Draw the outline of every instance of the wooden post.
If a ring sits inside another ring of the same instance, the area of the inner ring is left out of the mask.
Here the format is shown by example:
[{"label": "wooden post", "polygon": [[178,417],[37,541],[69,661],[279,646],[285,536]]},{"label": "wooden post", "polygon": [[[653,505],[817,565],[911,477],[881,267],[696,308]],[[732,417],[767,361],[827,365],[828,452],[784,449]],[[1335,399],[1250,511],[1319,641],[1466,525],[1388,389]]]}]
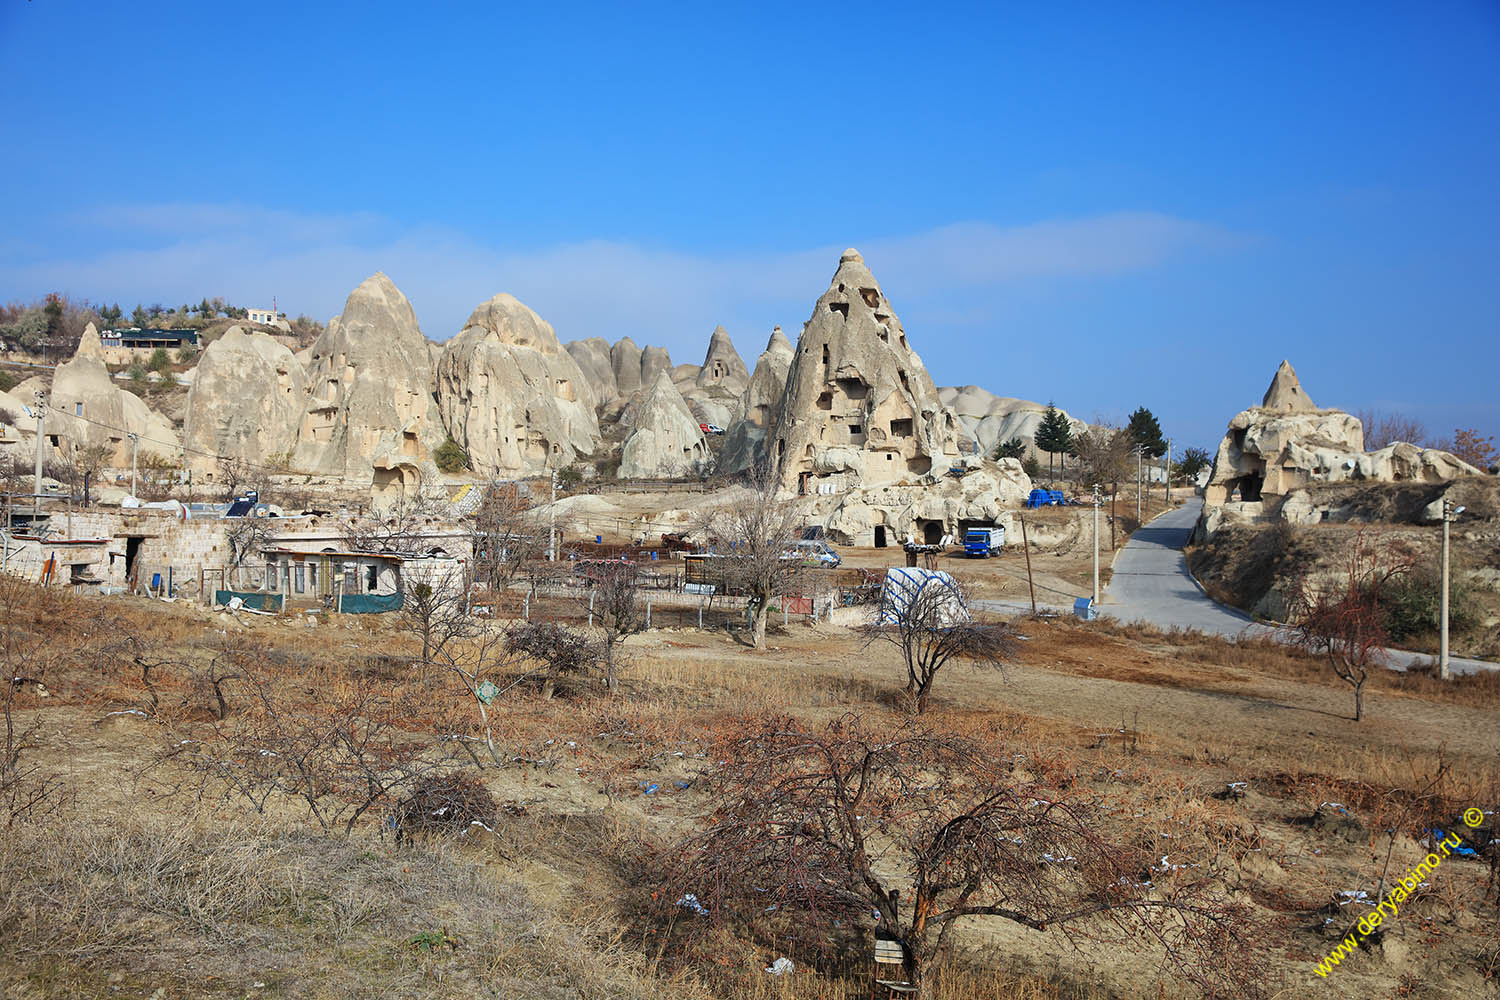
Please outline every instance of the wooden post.
[{"label": "wooden post", "polygon": [[1037,613],[1034,583],[1032,571],[1026,525],[1023,514],[1020,518],[1023,536],[1023,550],[1025,554],[1032,611],[1034,617]]}]

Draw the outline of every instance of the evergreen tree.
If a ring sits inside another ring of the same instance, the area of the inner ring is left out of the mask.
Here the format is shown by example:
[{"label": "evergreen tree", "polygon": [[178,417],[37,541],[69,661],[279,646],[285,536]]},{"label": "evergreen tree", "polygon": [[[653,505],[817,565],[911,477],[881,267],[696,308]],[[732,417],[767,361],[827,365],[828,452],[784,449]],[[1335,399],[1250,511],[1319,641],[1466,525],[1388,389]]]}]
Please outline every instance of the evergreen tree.
[{"label": "evergreen tree", "polygon": [[1166,450],[1166,444],[1157,418],[1146,407],[1139,407],[1130,417],[1127,430],[1132,444],[1139,445],[1147,457],[1158,458],[1163,456]]},{"label": "evergreen tree", "polygon": [[1073,446],[1073,437],[1067,417],[1050,401],[1034,436],[1034,444],[1038,450],[1045,451],[1049,454],[1049,478],[1052,473],[1054,455],[1058,453],[1067,453]]},{"label": "evergreen tree", "polygon": [[1018,436],[1006,441],[999,442],[992,457],[997,461],[1006,458],[1014,458],[1018,460],[1025,458],[1025,441]]},{"label": "evergreen tree", "polygon": [[132,316],[132,322],[134,326],[143,328],[149,325],[149,317],[143,305],[138,304],[133,311]]}]

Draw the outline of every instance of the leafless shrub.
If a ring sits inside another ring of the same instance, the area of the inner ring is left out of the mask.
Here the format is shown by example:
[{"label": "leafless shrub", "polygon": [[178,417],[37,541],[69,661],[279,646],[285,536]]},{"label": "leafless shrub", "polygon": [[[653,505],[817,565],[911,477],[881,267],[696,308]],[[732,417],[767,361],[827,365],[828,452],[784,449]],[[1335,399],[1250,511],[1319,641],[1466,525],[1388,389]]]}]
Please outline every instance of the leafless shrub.
[{"label": "leafless shrub", "polygon": [[999,669],[1015,650],[1013,634],[1007,626],[978,621],[969,613],[967,593],[961,583],[945,573],[934,573],[917,580],[908,591],[888,590],[862,629],[866,646],[884,640],[899,649],[907,672],[906,693],[919,714],[927,710],[936,676],[953,660],[965,661],[980,667]]},{"label": "leafless shrub", "polygon": [[789,719],[768,719],[712,751],[720,763],[703,782],[715,805],[702,830],[682,843],[669,864],[668,903],[690,892],[711,916],[752,925],[777,921],[778,933],[816,937],[838,923],[855,929],[873,920],[876,936],[900,943],[906,980],[919,988],[962,917],[991,917],[1040,931],[1056,927],[1071,936],[1076,926],[1097,939],[1113,928],[1126,937],[1154,942],[1167,962],[1207,992],[1255,993],[1244,913],[1192,868],[1153,873],[1149,851],[1110,844],[1098,832],[1099,815],[1087,804],[1012,777],[1008,762],[968,741],[911,723],[872,733],[852,714],[815,730]]},{"label": "leafless shrub", "polygon": [[1296,643],[1307,651],[1325,656],[1333,673],[1352,687],[1354,696],[1354,721],[1363,719],[1363,690],[1371,668],[1380,664],[1388,644],[1384,604],[1393,585],[1410,572],[1414,561],[1409,548],[1396,543],[1386,543],[1361,531],[1354,539],[1347,555],[1343,585],[1334,587],[1312,587],[1305,578],[1300,581],[1291,607]]},{"label": "leafless shrub", "polygon": [[5,729],[0,749],[0,811],[7,829],[19,822],[35,819],[59,807],[65,797],[62,780],[28,756],[39,738],[41,723],[34,715],[28,724],[16,718],[23,701],[48,695],[46,680],[50,664],[48,636],[38,626],[50,616],[61,612],[51,594],[16,577],[0,573],[0,667],[5,673],[0,679],[0,721]]},{"label": "leafless shrub", "polygon": [[606,654],[601,645],[584,630],[551,622],[534,621],[517,624],[505,631],[505,645],[510,653],[528,658],[540,665],[540,669],[523,676],[542,676],[542,697],[551,698],[558,684],[585,677],[599,670]]},{"label": "leafless shrub", "polygon": [[178,760],[196,775],[199,795],[215,792],[248,802],[257,812],[264,812],[269,801],[278,795],[300,801],[321,830],[349,835],[360,819],[381,802],[429,776],[447,771],[453,763],[441,747],[400,728],[407,711],[393,700],[362,686],[331,694],[315,691],[311,705],[296,705],[263,676],[247,676],[252,698],[245,711],[217,721],[202,740],[181,741],[164,752],[159,761]]}]

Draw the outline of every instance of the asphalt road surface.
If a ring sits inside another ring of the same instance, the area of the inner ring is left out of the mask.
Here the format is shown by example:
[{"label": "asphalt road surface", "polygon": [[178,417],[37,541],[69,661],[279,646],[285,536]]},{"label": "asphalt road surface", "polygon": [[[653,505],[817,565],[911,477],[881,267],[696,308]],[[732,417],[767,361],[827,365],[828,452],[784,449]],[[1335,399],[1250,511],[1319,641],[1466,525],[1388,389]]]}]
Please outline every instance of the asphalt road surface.
[{"label": "asphalt road surface", "polygon": [[[1216,603],[1204,593],[1188,570],[1182,551],[1200,514],[1202,501],[1195,497],[1180,507],[1167,511],[1138,530],[1119,553],[1109,584],[1100,598],[1099,613],[1127,622],[1142,622],[1163,628],[1174,626],[1232,638],[1265,636],[1288,641],[1287,631],[1257,623],[1243,612]],[[1453,674],[1500,669],[1500,664],[1470,658],[1449,657]],[[1390,666],[1398,670],[1434,659],[1431,655],[1392,650],[1387,657]],[[1007,612],[1029,611],[1029,604],[993,601],[976,603],[991,610]],[[1073,609],[1049,606],[1047,610],[1070,613]]]}]

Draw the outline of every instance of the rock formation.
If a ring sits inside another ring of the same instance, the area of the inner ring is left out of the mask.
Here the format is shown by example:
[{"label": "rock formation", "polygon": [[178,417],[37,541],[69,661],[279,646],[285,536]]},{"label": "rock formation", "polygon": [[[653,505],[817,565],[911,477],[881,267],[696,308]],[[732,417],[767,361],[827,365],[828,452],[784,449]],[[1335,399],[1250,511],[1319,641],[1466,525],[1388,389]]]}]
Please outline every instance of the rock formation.
[{"label": "rock formation", "polygon": [[594,337],[583,340],[570,341],[564,346],[591,384],[596,388],[595,395],[599,402],[606,403],[618,397],[619,390],[616,384],[610,344],[602,338]]},{"label": "rock formation", "polygon": [[779,414],[785,394],[788,373],[796,350],[777,325],[773,331],[765,349],[757,360],[756,367],[740,400],[739,419],[729,426],[719,461],[720,472],[738,473],[762,462],[766,456],[766,442],[774,421]]},{"label": "rock formation", "polygon": [[846,250],[828,290],[819,299],[801,337],[789,371],[787,389],[776,430],[775,458],[780,487],[798,492],[824,492],[913,481],[929,474],[943,475],[958,456],[958,425],[955,416],[939,400],[935,386],[918,356],[911,350],[900,322],[858,251]]},{"label": "rock formation", "polygon": [[702,388],[721,385],[737,394],[743,391],[750,374],[743,360],[736,350],[726,330],[722,325],[716,327],[711,336],[705,358],[696,378],[696,384]]},{"label": "rock formation", "polygon": [[688,474],[699,468],[708,455],[706,442],[695,418],[666,370],[662,370],[633,411],[632,430],[624,443],[619,475],[628,478],[659,478]]},{"label": "rock formation", "polygon": [[1279,511],[1285,497],[1307,484],[1350,480],[1439,482],[1459,476],[1480,474],[1479,470],[1442,451],[1399,442],[1368,454],[1363,448],[1363,426],[1357,417],[1336,409],[1319,409],[1308,397],[1289,362],[1282,361],[1260,405],[1241,412],[1232,419],[1218,449],[1211,475],[1204,489],[1204,511],[1199,536],[1212,535],[1225,520],[1253,520]]},{"label": "rock formation", "polygon": [[669,352],[665,347],[648,346],[641,349],[640,370],[640,386],[644,389],[649,389],[656,380],[658,374],[665,372],[670,375],[674,372]]},{"label": "rock formation", "polygon": [[476,307],[460,333],[447,343],[438,372],[438,400],[445,427],[468,454],[473,470],[487,476],[519,477],[569,465],[581,454],[593,453],[601,442],[595,411],[599,388],[587,378],[572,354],[562,348],[551,326],[514,297],[503,293]]},{"label": "rock formation", "polygon": [[[1028,454],[1037,454],[1034,444],[1034,438],[1046,409],[1045,405],[1027,400],[1010,397],[999,397],[977,386],[969,385],[961,387],[939,387],[938,392],[940,400],[954,411],[962,428],[976,443],[982,454],[991,455],[999,444],[1020,437],[1026,445]],[[1079,434],[1087,430],[1088,424],[1061,411],[1067,418],[1074,433]]]},{"label": "rock formation", "polygon": [[445,437],[430,390],[432,379],[429,350],[410,303],[385,274],[378,273],[360,284],[349,296],[342,314],[332,319],[309,351],[308,398],[293,463],[296,469],[341,477],[352,483],[371,483],[377,493],[413,488],[425,474],[435,473],[430,457]]},{"label": "rock formation", "polygon": [[203,351],[188,392],[183,433],[186,466],[198,472],[212,474],[218,469],[215,455],[262,465],[293,450],[305,410],[306,372],[290,350],[266,333],[232,327]]},{"label": "rock formation", "polygon": [[69,450],[60,444],[65,439],[73,448],[106,447],[110,450],[109,463],[117,466],[130,464],[132,450],[129,434],[139,434],[139,453],[156,455],[175,463],[182,455],[180,439],[168,420],[151,410],[140,398],[118,387],[105,366],[103,349],[96,329],[91,322],[86,328],[73,358],[56,369],[48,398],[44,434],[58,438],[58,455],[67,458]]},{"label": "rock formation", "polygon": [[641,390],[641,351],[628,336],[615,343],[610,350],[611,363],[618,397],[625,397]]},{"label": "rock formation", "polygon": [[835,541],[845,544],[880,547],[899,546],[909,537],[918,542],[938,542],[944,534],[957,537],[967,523],[1011,527],[1009,520],[1033,487],[1017,459],[1005,459],[995,463],[984,463],[965,472],[962,477],[945,477],[933,486],[894,485],[858,490],[843,498],[826,518],[825,529]]}]

